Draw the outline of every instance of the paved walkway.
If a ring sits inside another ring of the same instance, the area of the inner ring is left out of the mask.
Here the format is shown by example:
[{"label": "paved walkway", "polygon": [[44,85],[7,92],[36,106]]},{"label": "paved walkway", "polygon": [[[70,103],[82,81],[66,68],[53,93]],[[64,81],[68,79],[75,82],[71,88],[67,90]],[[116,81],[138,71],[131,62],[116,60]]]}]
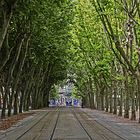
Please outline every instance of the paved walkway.
[{"label": "paved walkway", "polygon": [[119,118],[114,115],[100,111],[87,109],[73,108],[48,108],[50,109],[37,110],[35,114],[21,121],[17,124],[9,129],[5,131],[1,131],[0,134],[0,140],[140,140],[140,124],[126,120],[128,119]]}]

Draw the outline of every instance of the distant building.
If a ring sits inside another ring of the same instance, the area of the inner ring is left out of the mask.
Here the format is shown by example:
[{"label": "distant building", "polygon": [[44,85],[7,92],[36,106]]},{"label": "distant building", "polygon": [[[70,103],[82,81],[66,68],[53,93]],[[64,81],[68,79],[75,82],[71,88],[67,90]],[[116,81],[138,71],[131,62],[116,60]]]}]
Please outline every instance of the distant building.
[{"label": "distant building", "polygon": [[49,101],[52,102],[53,102],[53,105],[60,106],[80,106],[80,104],[79,100],[72,97],[72,93],[74,85],[75,84],[71,83],[68,82],[67,84],[62,87],[59,87],[58,91],[59,95],[59,99],[55,100],[55,104],[54,103],[54,101]]}]

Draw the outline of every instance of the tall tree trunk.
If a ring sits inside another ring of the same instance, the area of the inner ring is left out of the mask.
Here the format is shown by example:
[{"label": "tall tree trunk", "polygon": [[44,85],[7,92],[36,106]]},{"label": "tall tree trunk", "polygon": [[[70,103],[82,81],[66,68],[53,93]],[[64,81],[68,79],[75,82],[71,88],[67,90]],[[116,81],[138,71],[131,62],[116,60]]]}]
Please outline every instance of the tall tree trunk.
[{"label": "tall tree trunk", "polygon": [[2,107],[2,101],[3,103],[2,99],[3,101],[3,95],[4,95],[3,91],[3,87],[1,85],[0,90],[0,110]]},{"label": "tall tree trunk", "polygon": [[[19,39],[17,45],[19,46],[16,46],[17,48],[15,56],[10,67],[9,72],[9,78],[10,76],[12,80],[14,70],[20,55],[23,42],[24,38],[20,38],[22,39],[20,41]],[[11,116],[11,112],[13,99],[14,97],[15,91],[14,90],[16,89],[12,89],[12,93],[9,94],[9,98],[8,111],[8,116]]]},{"label": "tall tree trunk", "polygon": [[109,100],[108,93],[108,89],[106,87],[105,100],[105,111],[108,112],[109,106]]},{"label": "tall tree trunk", "polygon": [[7,85],[4,89],[3,100],[3,104],[1,116],[2,119],[6,117],[6,110],[8,97],[6,96],[8,95],[10,91],[9,92],[9,87]]},{"label": "tall tree trunk", "polygon": [[92,108],[92,104],[91,101],[92,103],[91,99],[91,95],[89,91],[87,91],[88,98],[89,102],[89,108]]},{"label": "tall tree trunk", "polygon": [[8,109],[8,116],[11,116],[13,105],[13,98],[15,93],[14,92],[13,90],[11,94],[10,92],[9,94],[8,98],[9,96]]},{"label": "tall tree trunk", "polygon": [[135,102],[135,92],[134,87],[135,83],[135,79],[132,75],[131,80],[131,87],[130,85],[131,91],[130,89],[131,93],[130,92],[131,96],[132,106],[131,109],[131,120],[136,120],[136,115]]},{"label": "tall tree trunk", "polygon": [[109,95],[109,105],[110,109],[109,112],[112,113],[113,111],[113,105],[112,102],[113,104],[112,99],[113,101],[112,96],[112,87],[111,87]]},{"label": "tall tree trunk", "polygon": [[139,117],[138,115],[138,121],[140,124],[140,79],[139,78],[137,79],[138,87],[137,85],[138,91],[138,99],[139,111],[139,115],[138,113]]},{"label": "tall tree trunk", "polygon": [[6,116],[6,105],[7,101],[7,97],[6,93],[3,97],[3,105],[2,110],[1,117],[3,120]]},{"label": "tall tree trunk", "polygon": [[101,108],[101,100],[100,93],[97,93],[97,100],[96,98],[97,102],[97,109],[100,110]]},{"label": "tall tree trunk", "polygon": [[3,5],[0,5],[0,12],[4,13],[3,14],[1,19],[0,20],[1,20],[0,23],[1,27],[0,25],[0,51],[1,49],[6,36],[9,25],[13,12],[14,6],[15,8],[16,2],[19,0],[12,0],[8,2],[4,1],[3,0]]},{"label": "tall tree trunk", "polygon": [[92,91],[91,96],[91,108],[93,109],[97,108],[95,106],[94,97],[94,93]]},{"label": "tall tree trunk", "polygon": [[[24,43],[25,43],[25,48],[22,48],[19,60],[19,65],[16,76],[13,82],[13,88],[12,86],[13,92],[14,92],[15,90],[16,92],[14,96],[14,93],[13,93],[13,95],[15,99],[15,101],[17,101],[16,97],[18,97],[19,90],[18,92],[19,87],[17,87],[18,85],[19,79],[22,72],[22,71],[26,57],[28,48],[28,44],[30,37],[31,36],[27,37],[27,38]],[[14,107],[16,111],[14,111],[14,114],[18,113],[17,112],[16,104],[18,103],[16,103],[14,101],[15,105]]]},{"label": "tall tree trunk", "polygon": [[125,78],[124,84],[125,86],[125,98],[124,111],[124,118],[129,118],[129,113],[130,107],[129,106],[130,102],[129,101],[130,98],[129,95],[130,97],[129,92],[128,87],[129,89],[128,80],[128,74],[126,70],[127,69],[123,69],[124,74]]},{"label": "tall tree trunk", "polygon": [[[5,115],[6,107],[8,108],[9,106],[8,94],[9,96],[11,92],[10,90],[11,84],[10,86],[11,78],[8,73],[6,76],[6,82],[7,82],[4,87],[4,95],[3,102],[2,115],[4,119]],[[7,105],[8,106],[6,106],[6,105]]]},{"label": "tall tree trunk", "polygon": [[116,91],[117,92],[115,87],[114,91],[115,90],[113,94],[114,96],[114,102],[113,102],[114,104],[113,109],[114,107],[113,114],[117,114],[117,95]]},{"label": "tall tree trunk", "polygon": [[101,107],[101,110],[104,110],[104,92],[103,90],[102,93],[100,93]]},{"label": "tall tree trunk", "polygon": [[0,92],[0,110],[2,107],[2,98],[1,89]]},{"label": "tall tree trunk", "polygon": [[125,99],[124,112],[124,118],[129,118],[129,109],[130,111],[129,102],[129,93],[127,93],[129,92],[125,93]]},{"label": "tall tree trunk", "polygon": [[[5,40],[3,44],[4,47],[1,50],[0,52],[1,54],[0,54],[0,59],[2,60],[0,61],[0,73],[6,64],[8,60],[9,60],[12,50],[14,49],[14,47],[11,47],[11,48],[9,47],[9,43],[8,43],[10,41],[8,40],[9,38],[8,38],[9,34],[7,34]],[[10,48],[10,49],[9,49]]]},{"label": "tall tree trunk", "polygon": [[24,102],[23,104],[24,100],[24,91],[21,91],[20,95],[19,104],[19,113],[22,113],[23,111],[23,106]]},{"label": "tall tree trunk", "polygon": [[31,80],[29,83],[28,87],[24,95],[24,108],[23,106],[24,111],[28,111],[29,109],[30,98],[32,86],[33,81]]},{"label": "tall tree trunk", "polygon": [[24,88],[21,93],[19,107],[19,113],[22,113],[24,109],[25,112],[25,108],[26,96],[28,95],[26,95],[29,85],[30,80],[27,80],[26,84]]},{"label": "tall tree trunk", "polygon": [[119,111],[118,116],[122,116],[123,106],[123,89],[121,87],[120,96],[119,107]]},{"label": "tall tree trunk", "polygon": [[90,94],[90,98],[91,102],[90,100],[91,104],[91,108],[94,109],[95,109],[95,105],[94,98],[93,86],[92,83],[93,83],[91,78],[89,76],[89,86]]},{"label": "tall tree trunk", "polygon": [[16,115],[18,114],[18,103],[19,105],[18,97],[20,90],[20,88],[18,88],[14,96],[14,109],[13,107],[14,111],[13,114]]},{"label": "tall tree trunk", "polygon": [[37,100],[36,105],[38,109],[42,107],[43,107],[43,100],[41,99],[43,99],[42,95],[43,97],[43,93],[39,90],[41,90],[39,86],[37,97]]},{"label": "tall tree trunk", "polygon": [[46,107],[49,107],[49,92],[46,96]]},{"label": "tall tree trunk", "polygon": [[[34,88],[34,89],[31,96],[32,100],[32,104],[31,105],[32,109],[36,109],[35,105],[36,103],[35,96],[36,98],[36,88]],[[33,87],[34,87],[34,86],[33,85]]]}]

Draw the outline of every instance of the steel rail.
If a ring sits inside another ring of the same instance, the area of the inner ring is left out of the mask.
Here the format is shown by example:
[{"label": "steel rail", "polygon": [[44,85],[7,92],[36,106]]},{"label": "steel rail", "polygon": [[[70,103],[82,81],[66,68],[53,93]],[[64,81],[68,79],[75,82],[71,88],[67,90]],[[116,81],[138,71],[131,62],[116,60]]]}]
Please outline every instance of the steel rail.
[{"label": "steel rail", "polygon": [[[28,128],[30,129],[28,129],[23,133],[14,140],[19,140],[21,138],[26,134],[38,124],[39,124],[40,121],[44,119],[47,115],[48,115],[53,111],[49,111],[47,112],[34,124],[30,127]],[[45,125],[45,124],[40,128],[43,129]],[[32,140],[34,140],[38,135],[34,137],[33,138]],[[58,109],[59,108],[55,109],[58,110]]]},{"label": "steel rail", "polygon": [[92,138],[89,133],[84,126],[77,116],[74,110],[72,108],[71,110],[72,114],[74,115],[76,119],[79,123],[81,127],[85,132],[89,138],[91,140],[96,140]]},{"label": "steel rail", "polygon": [[19,140],[21,138],[27,133],[34,127],[43,119],[50,113],[50,111],[46,113],[44,114],[46,115],[44,115],[33,125],[23,133],[18,137],[14,140]]},{"label": "steel rail", "polygon": [[10,130],[9,130],[5,132],[0,135],[0,139],[2,138],[6,138],[4,137],[7,136],[9,132],[12,132],[14,130],[12,129]]},{"label": "steel rail", "polygon": [[53,140],[53,135],[54,137],[55,132],[58,122],[60,114],[60,110],[59,112],[60,108],[58,111],[58,113],[55,124],[50,137],[50,140]]},{"label": "steel rail", "polygon": [[[99,125],[105,129],[109,131],[113,134],[117,136],[119,138],[121,139],[119,140],[128,140],[126,139],[120,135],[116,133],[112,130],[107,127],[98,121],[97,120],[93,120],[92,122],[91,120],[91,123],[95,122]],[[89,117],[90,117],[94,118],[92,116],[87,113],[83,111],[84,112],[80,112],[83,113]],[[110,139],[106,137],[106,139],[110,140]],[[86,121],[86,120],[85,119],[85,121]],[[93,124],[93,126],[94,126],[94,125]]]}]

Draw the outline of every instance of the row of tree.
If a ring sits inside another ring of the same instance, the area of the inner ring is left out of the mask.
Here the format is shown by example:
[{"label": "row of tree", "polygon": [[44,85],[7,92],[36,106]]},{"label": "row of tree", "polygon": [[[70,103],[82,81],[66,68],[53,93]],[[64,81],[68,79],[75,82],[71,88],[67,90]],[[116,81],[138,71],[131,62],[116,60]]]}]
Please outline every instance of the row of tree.
[{"label": "row of tree", "polygon": [[140,4],[139,0],[81,0],[77,1],[75,21],[74,26],[72,32],[73,40],[72,47],[70,51],[73,55],[70,56],[72,61],[70,63],[69,71],[74,74],[76,74],[75,78],[77,82],[75,84],[77,88],[78,94],[83,97],[83,103],[87,106],[95,109],[95,108],[119,115],[134,120],[136,119],[136,113],[139,112],[139,123],[140,121],[140,29],[140,10],[139,8]]},{"label": "row of tree", "polygon": [[6,107],[8,110],[8,116],[10,116],[13,108],[15,114],[25,111],[32,107],[32,109],[40,108],[48,106],[49,96],[51,90],[53,86],[67,77],[67,73],[74,76],[76,80],[75,84],[77,89],[78,95],[82,96],[85,106],[111,112],[127,118],[131,117],[132,121],[136,119],[136,112],[139,112],[139,123],[140,121],[140,47],[140,22],[139,24],[140,15],[139,0],[54,0],[50,1],[44,0],[40,1],[34,0],[0,0],[0,105],[2,112],[1,117],[5,119],[6,111]]},{"label": "row of tree", "polygon": [[0,0],[0,108],[2,109],[1,118],[5,118],[6,114],[8,108],[8,116],[12,116],[11,115],[13,111],[13,114],[21,113],[28,110],[30,108],[35,109],[48,106],[49,98],[50,91],[54,84],[55,84],[66,77],[68,63],[67,60],[67,51],[69,47],[70,34],[71,26],[73,19],[73,2],[68,0],[53,0],[49,1],[45,0],[37,1],[39,0]]}]

